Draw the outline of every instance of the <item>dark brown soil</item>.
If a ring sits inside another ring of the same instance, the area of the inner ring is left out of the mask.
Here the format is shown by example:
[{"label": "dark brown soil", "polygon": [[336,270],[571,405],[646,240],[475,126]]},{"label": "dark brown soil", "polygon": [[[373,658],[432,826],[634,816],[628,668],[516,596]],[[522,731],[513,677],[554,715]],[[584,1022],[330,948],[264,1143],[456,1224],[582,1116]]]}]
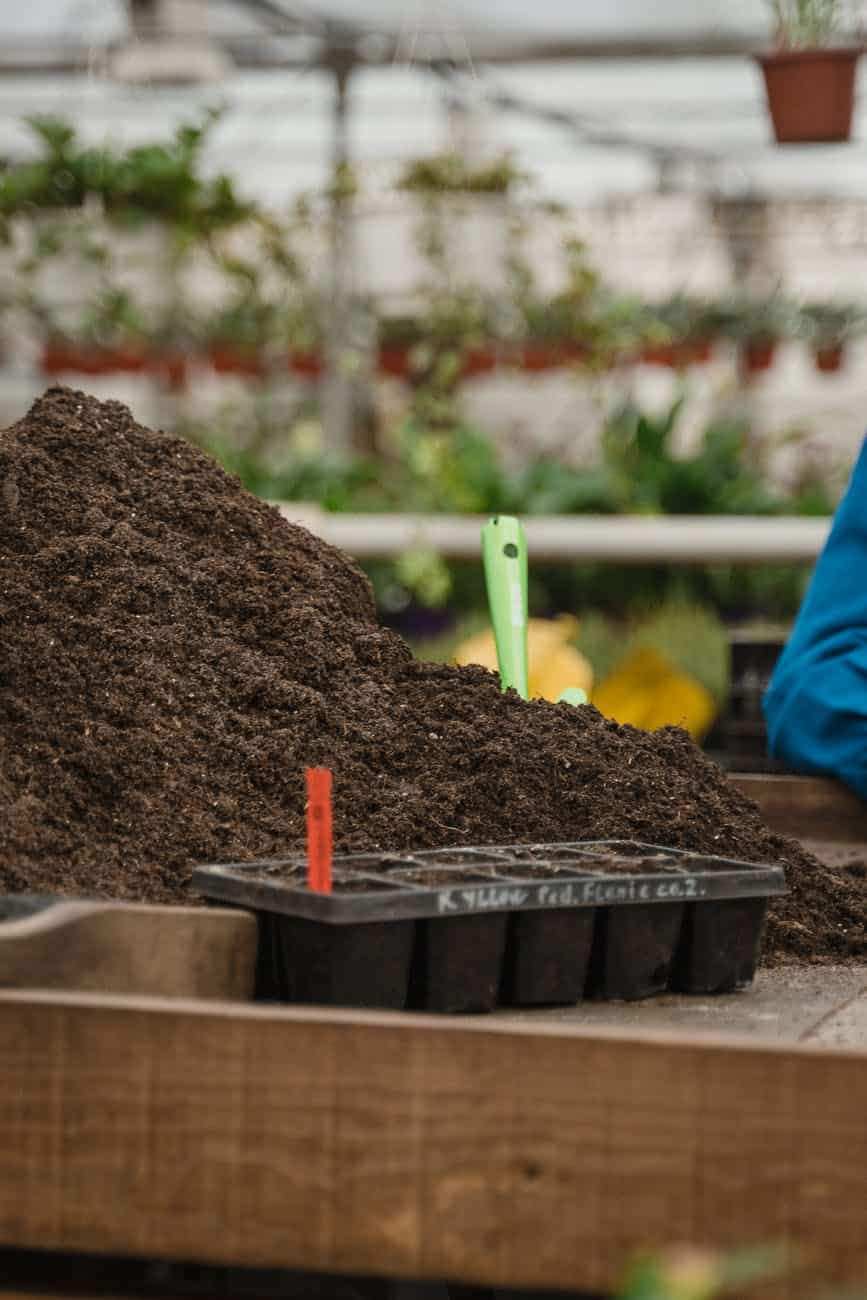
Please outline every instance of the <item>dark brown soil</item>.
[{"label": "dark brown soil", "polygon": [[767,832],[755,810],[678,729],[647,734],[606,721],[595,710],[503,697],[494,674],[414,662],[402,640],[377,626],[369,584],[347,557],[287,523],[186,442],[139,427],[123,406],[52,388],[0,441],[0,800],[0,889],[184,901],[192,863],[283,855],[304,842],[304,766],[323,764],[334,769],[336,843],[343,850],[389,850],[455,844],[625,838],[789,865],[792,895],[774,906],[769,932],[770,957],[823,961],[867,956],[864,877],[821,866],[797,846]]}]

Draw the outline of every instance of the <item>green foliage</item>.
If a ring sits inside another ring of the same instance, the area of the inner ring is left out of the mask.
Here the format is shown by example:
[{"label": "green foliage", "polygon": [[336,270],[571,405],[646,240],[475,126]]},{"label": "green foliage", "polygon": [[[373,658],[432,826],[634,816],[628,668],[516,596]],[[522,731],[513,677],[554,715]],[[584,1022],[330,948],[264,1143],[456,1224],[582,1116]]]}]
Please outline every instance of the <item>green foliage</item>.
[{"label": "green foliage", "polygon": [[619,1300],[712,1300],[739,1292],[745,1287],[777,1277],[789,1271],[790,1263],[786,1251],[769,1247],[748,1249],[726,1253],[688,1248],[679,1248],[641,1259],[634,1264],[618,1292]]},{"label": "green foliage", "polygon": [[79,338],[103,347],[115,346],[122,343],[137,342],[143,339],[146,333],[146,324],[131,295],[122,289],[106,287],[84,314]]},{"label": "green foliage", "polygon": [[62,209],[80,207],[88,196],[101,193],[108,182],[113,169],[113,160],[106,150],[80,148],[74,129],[65,121],[48,117],[32,117],[25,120],[36,138],[40,151],[37,158],[9,168],[0,176],[0,211],[5,219],[20,212],[29,213],[39,209]]},{"label": "green foliage", "polygon": [[114,217],[131,223],[154,218],[173,223],[187,234],[207,234],[248,219],[255,211],[254,205],[239,198],[231,178],[224,174],[208,180],[200,173],[201,155],[209,133],[218,120],[218,114],[210,111],[201,123],[180,125],[172,141],[134,147],[118,158],[110,186],[106,186],[102,195],[107,212]]},{"label": "green foliage", "polygon": [[781,46],[787,48],[813,48],[827,45],[840,29],[842,17],[842,6],[839,0],[771,0],[776,39]]},{"label": "green foliage", "polygon": [[[692,456],[676,456],[672,444],[682,406],[678,403],[658,417],[626,405],[614,414],[604,428],[597,462],[587,467],[565,465],[548,455],[533,457],[523,468],[508,470],[491,438],[464,423],[432,428],[413,418],[400,427],[380,456],[337,460],[323,455],[317,446],[286,445],[277,464],[248,444],[241,452],[214,440],[211,428],[187,431],[239,474],[249,488],[270,499],[319,502],[326,510],[349,512],[400,511],[483,515],[504,512],[527,516],[559,514],[831,514],[834,496],[816,467],[808,464],[788,492],[770,485],[766,468],[746,426],[726,422],[709,425]],[[714,607],[736,618],[762,612],[771,617],[791,617],[801,600],[809,572],[808,566],[738,567],[535,565],[530,603],[539,614],[593,607],[616,614],[656,607],[663,599]],[[447,598],[457,611],[472,611],[485,603],[478,566],[455,563],[432,570],[428,557],[425,570],[405,566],[398,578],[393,563],[369,568],[381,590],[399,585],[424,602],[435,589],[437,604]],[[712,656],[708,657],[709,687],[720,676]]]},{"label": "green foliage", "polygon": [[477,431],[460,426],[445,432],[430,432],[410,421],[399,432],[399,467],[405,478],[411,509],[421,512],[492,513],[508,507],[508,482],[492,442]]},{"label": "green foliage", "polygon": [[612,466],[606,462],[585,468],[569,467],[549,457],[541,457],[531,461],[524,469],[517,472],[511,481],[505,494],[508,508],[511,513],[534,515],[603,514],[617,514],[626,505],[619,480]]},{"label": "green foliage", "polygon": [[479,167],[471,167],[459,153],[444,153],[411,161],[404,169],[397,181],[397,189],[422,194],[507,194],[524,176],[507,155]]},{"label": "green foliage", "polygon": [[[399,428],[381,459],[352,458],[338,467],[315,453],[309,462],[317,464],[322,484],[342,482],[337,509],[350,511],[362,508],[352,494],[354,485],[362,485],[367,510],[374,507],[368,488],[378,480],[378,507],[420,512],[481,514],[502,511],[526,515],[569,514],[831,514],[835,505],[829,489],[819,477],[805,476],[789,494],[769,484],[765,467],[745,424],[722,422],[709,425],[693,455],[677,456],[672,445],[682,404],[679,400],[665,413],[656,416],[627,404],[614,413],[602,430],[599,461],[588,467],[568,466],[546,455],[532,458],[524,468],[507,471],[493,438],[463,423],[433,430],[412,418]],[[279,472],[265,470],[256,462],[243,462],[238,472],[275,498],[300,499],[299,493],[313,491],[319,481],[297,468],[306,461],[289,456]],[[319,499],[319,489],[305,499]],[[207,444],[208,431],[199,432]]]},{"label": "green foliage", "polygon": [[213,341],[232,344],[242,350],[257,352],[271,341],[275,333],[276,306],[259,294],[257,284],[241,281],[228,303],[224,307],[210,315],[204,328],[208,338]]},{"label": "green foliage", "polygon": [[341,161],[334,167],[330,182],[326,188],[325,195],[333,203],[345,203],[352,199],[358,194],[360,186],[357,173],[350,163],[346,161]]},{"label": "green foliage", "polygon": [[636,513],[671,514],[769,514],[779,512],[780,504],[771,493],[758,469],[749,464],[747,428],[737,424],[709,425],[697,452],[688,457],[676,456],[670,447],[682,405],[678,401],[663,416],[653,417],[629,405],[616,414],[603,434],[603,459],[616,489],[620,509]]},{"label": "green foliage", "polygon": [[81,146],[73,127],[60,118],[38,117],[26,119],[40,149],[35,159],[8,168],[0,177],[0,213],[7,222],[13,216],[81,207],[88,200],[96,201],[112,220],[130,225],[152,218],[171,224],[180,235],[206,235],[249,218],[255,211],[254,205],[240,199],[228,174],[206,179],[201,170],[201,155],[209,135],[220,115],[212,109],[197,123],[180,125],[170,141],[140,145],[121,152],[108,145],[100,148]]},{"label": "green foliage", "polygon": [[863,308],[851,303],[827,303],[815,302],[805,304],[801,309],[799,319],[799,333],[804,340],[814,347],[835,347],[867,332],[867,314]]},{"label": "green foliage", "polygon": [[716,333],[742,344],[775,342],[779,340],[797,337],[799,330],[799,310],[796,304],[783,297],[779,292],[762,297],[751,295],[739,295],[729,300],[720,302],[715,308]]},{"label": "green foliage", "polygon": [[662,653],[678,668],[703,684],[720,704],[725,698],[728,690],[729,671],[728,638],[721,620],[710,608],[673,599],[649,615],[638,619],[628,632],[621,658],[639,648],[652,648]]},{"label": "green foliage", "polygon": [[683,343],[712,337],[719,331],[720,314],[718,305],[708,300],[678,293],[650,307],[647,314],[648,337],[675,343]]},{"label": "green foliage", "polygon": [[397,506],[397,498],[390,495],[377,462],[363,458],[342,459],[318,453],[301,453],[288,459],[284,465],[275,469],[254,452],[233,448],[225,441],[207,441],[206,445],[229,472],[237,474],[248,489],[269,500],[315,502],[328,512],[377,512]]},{"label": "green foliage", "polygon": [[447,564],[437,552],[425,547],[417,547],[401,554],[395,562],[394,577],[399,586],[414,595],[421,604],[430,609],[438,609],[445,605],[451,593],[451,578]]},{"label": "green foliage", "polygon": [[[464,282],[451,260],[450,207],[438,201],[444,195],[504,195],[522,178],[508,155],[476,168],[454,153],[411,161],[397,184],[419,198],[418,243],[427,265],[425,282],[419,286],[420,308],[412,320],[380,321],[382,343],[412,343],[413,418],[428,428],[447,429],[460,423],[460,387],[472,350],[494,345],[501,359],[517,356],[529,345],[565,345],[561,360],[573,357],[585,370],[637,356],[646,343],[688,344],[723,335],[739,344],[799,336],[814,346],[828,346],[865,331],[865,313],[845,304],[810,304],[801,311],[778,294],[715,303],[681,293],[659,303],[645,303],[607,289],[583,245],[563,224],[561,235],[561,281],[554,293],[541,288],[523,246],[529,219],[512,205],[506,210],[511,232],[506,292],[484,293]],[[247,284],[234,284],[220,319],[193,323],[195,303],[173,304],[174,319],[185,318],[182,332],[171,321],[145,320],[145,329],[159,345],[167,336],[229,339],[243,347],[317,347],[324,336],[323,306],[308,281],[306,260],[297,252],[296,235],[315,233],[317,205],[300,199],[288,222],[270,217],[238,195],[230,175],[207,176],[202,153],[221,116],[211,109],[198,120],[180,125],[171,137],[128,148],[83,146],[72,126],[62,118],[27,118],[37,149],[34,157],[0,172],[0,237],[10,238],[13,217],[30,225],[32,256],[18,266],[20,285],[37,271],[41,262],[63,252],[77,257],[88,269],[101,268],[107,290],[114,254],[111,235],[119,228],[158,222],[170,235],[175,266],[193,246],[214,257],[230,280],[240,273],[225,253],[223,233],[242,223],[256,231],[260,242],[246,269]],[[340,167],[320,198],[345,201],[355,194],[359,181],[349,167]],[[38,324],[50,320],[50,302],[33,311]]]}]

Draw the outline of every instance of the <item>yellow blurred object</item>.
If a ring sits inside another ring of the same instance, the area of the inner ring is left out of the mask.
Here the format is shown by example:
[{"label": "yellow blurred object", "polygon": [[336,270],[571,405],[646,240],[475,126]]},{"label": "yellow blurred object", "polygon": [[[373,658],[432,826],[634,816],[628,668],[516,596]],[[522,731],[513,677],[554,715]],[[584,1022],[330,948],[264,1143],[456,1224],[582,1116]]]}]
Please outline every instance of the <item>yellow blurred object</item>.
[{"label": "yellow blurred object", "polygon": [[717,714],[717,706],[713,697],[700,682],[677,670],[665,656],[652,648],[641,648],[629,654],[616,670],[601,683],[591,695],[591,701],[604,715],[621,723],[652,731],[667,725],[682,726],[698,742],[708,734]]},{"label": "yellow blurred object", "polygon": [[[552,620],[528,619],[528,632],[529,697],[556,701],[562,691],[570,687],[579,687],[589,695],[593,684],[593,671],[587,659],[570,644],[578,630],[578,621],[570,616],[564,615]],[[454,660],[458,665],[477,664],[497,672],[498,664],[493,631],[486,631],[463,642],[455,651]]]}]

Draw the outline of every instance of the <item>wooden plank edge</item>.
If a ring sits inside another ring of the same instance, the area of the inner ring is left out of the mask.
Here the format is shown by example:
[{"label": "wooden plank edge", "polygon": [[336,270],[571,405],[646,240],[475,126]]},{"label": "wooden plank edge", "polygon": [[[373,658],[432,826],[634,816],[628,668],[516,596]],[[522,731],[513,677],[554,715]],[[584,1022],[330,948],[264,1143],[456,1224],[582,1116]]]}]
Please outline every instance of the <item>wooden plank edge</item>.
[{"label": "wooden plank edge", "polygon": [[371,1010],[337,1007],[238,1002],[232,999],[208,999],[26,988],[22,989],[0,989],[0,1012],[6,1004],[73,1010],[112,1011],[131,1018],[140,1014],[197,1020],[225,1021],[230,1023],[263,1021],[275,1024],[421,1031],[426,1035],[458,1033],[462,1035],[526,1037],[534,1039],[563,1038],[676,1047],[774,1055],[807,1054],[841,1056],[867,1061],[867,1047],[815,1045],[807,1041],[758,1039],[752,1034],[727,1031],[693,1037],[678,1030],[579,1024],[567,1020],[516,1018],[505,1015],[446,1015],[401,1011]]},{"label": "wooden plank edge", "polygon": [[21,1247],[180,1259],[219,1264],[596,1291],[615,1286],[635,1252],[679,1243],[724,1248],[780,1242],[803,1252],[803,1270],[772,1294],[807,1296],[830,1286],[852,1286],[867,1280],[867,1072],[864,1052],[730,1040],[697,1040],[575,1027],[298,1008],[277,1009],[143,999],[11,994],[0,996],[0,1242]]},{"label": "wooden plank edge", "polygon": [[822,778],[794,776],[734,773],[728,777],[739,792],[756,804],[765,821],[772,830],[798,838],[843,841],[867,842],[867,805],[843,784]]},{"label": "wooden plank edge", "polygon": [[254,916],[239,910],[72,900],[58,902],[30,916],[0,921],[0,989],[58,989],[195,998],[250,998],[253,994],[258,926]]}]

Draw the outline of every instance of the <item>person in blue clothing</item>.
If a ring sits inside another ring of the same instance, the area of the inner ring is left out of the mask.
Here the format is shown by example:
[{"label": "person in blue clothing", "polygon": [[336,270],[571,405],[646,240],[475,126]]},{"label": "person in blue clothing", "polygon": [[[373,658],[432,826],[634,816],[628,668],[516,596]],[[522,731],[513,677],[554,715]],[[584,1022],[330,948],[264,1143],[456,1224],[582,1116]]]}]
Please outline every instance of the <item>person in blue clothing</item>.
[{"label": "person in blue clothing", "polygon": [[775,667],[764,701],[770,752],[795,771],[838,778],[867,800],[867,445],[865,441],[787,644]]}]

